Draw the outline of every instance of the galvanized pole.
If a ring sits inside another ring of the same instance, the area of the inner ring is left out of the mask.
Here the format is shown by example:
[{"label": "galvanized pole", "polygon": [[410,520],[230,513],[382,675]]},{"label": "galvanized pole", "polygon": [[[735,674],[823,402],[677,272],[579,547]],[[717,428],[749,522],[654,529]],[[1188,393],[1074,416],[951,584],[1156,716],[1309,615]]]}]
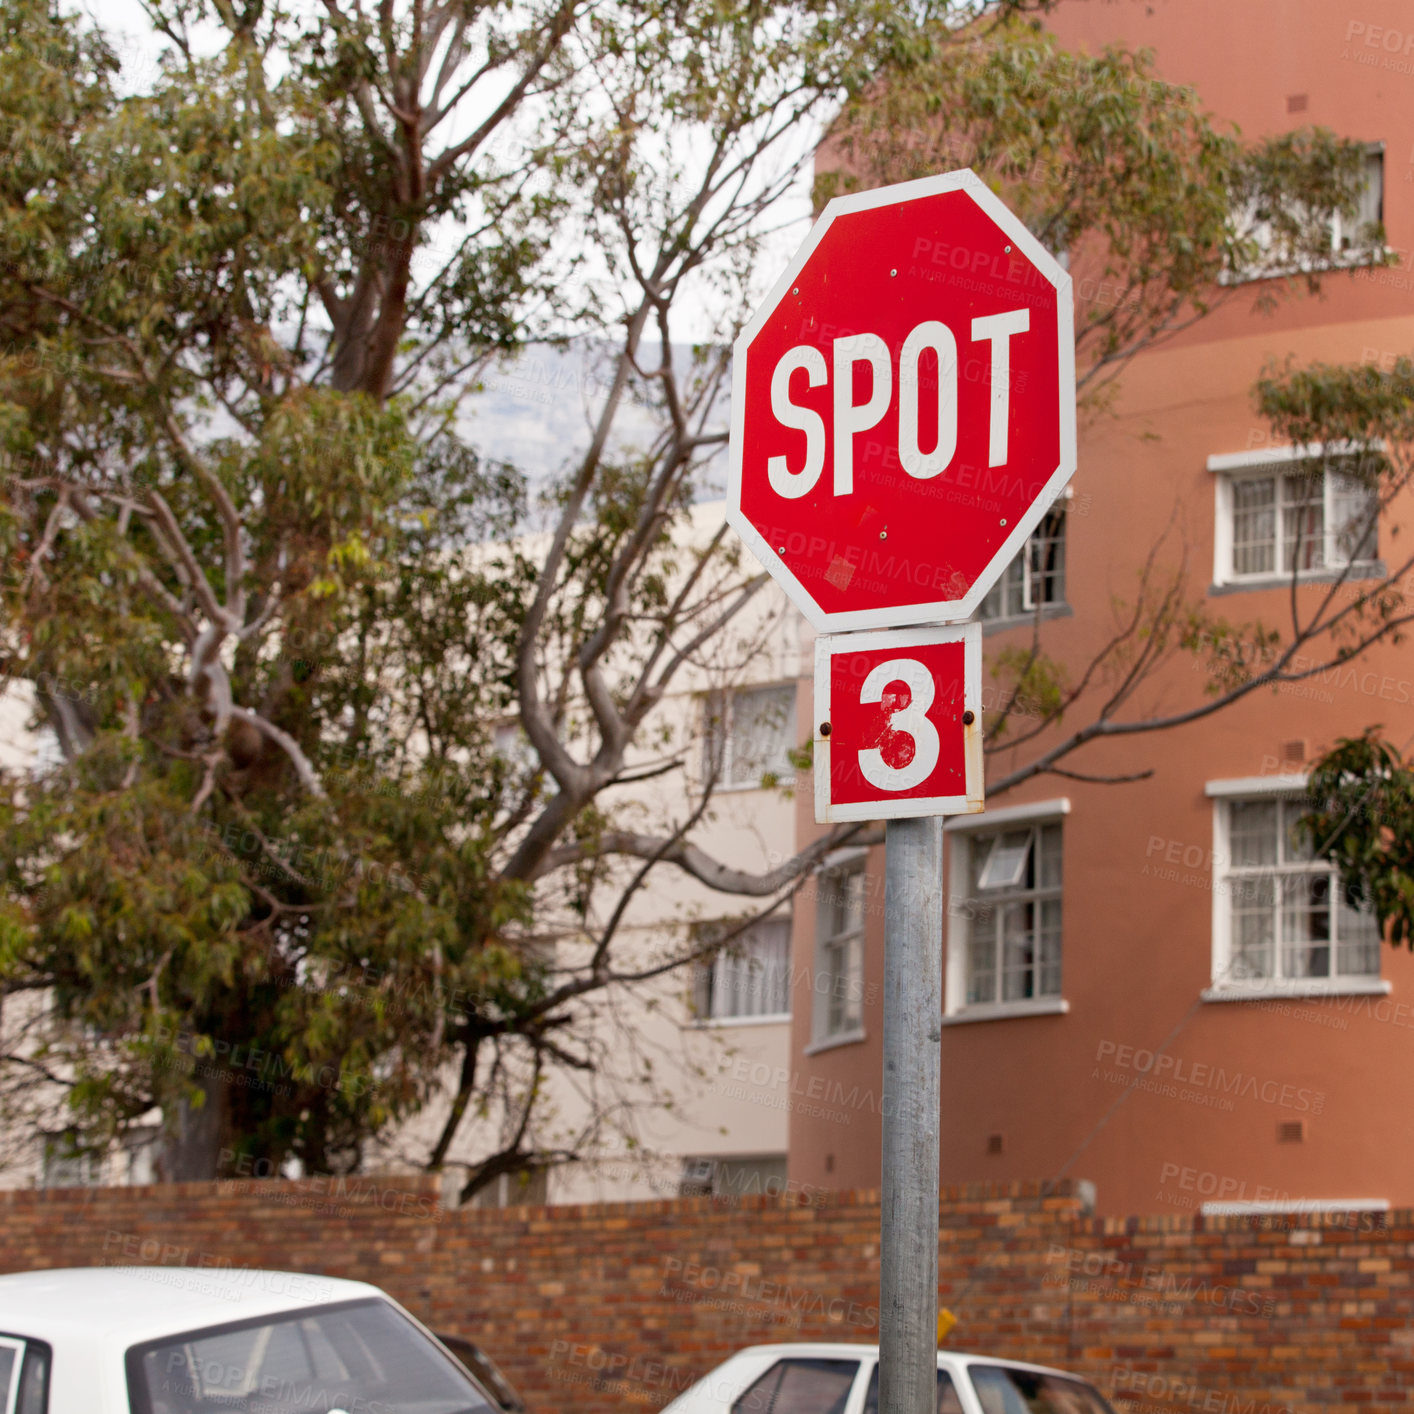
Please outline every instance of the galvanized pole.
[{"label": "galvanized pole", "polygon": [[880,1315],[880,1414],[936,1414],[936,1382],[941,1024],[942,1002],[942,817],[889,820],[886,830],[885,914]]}]

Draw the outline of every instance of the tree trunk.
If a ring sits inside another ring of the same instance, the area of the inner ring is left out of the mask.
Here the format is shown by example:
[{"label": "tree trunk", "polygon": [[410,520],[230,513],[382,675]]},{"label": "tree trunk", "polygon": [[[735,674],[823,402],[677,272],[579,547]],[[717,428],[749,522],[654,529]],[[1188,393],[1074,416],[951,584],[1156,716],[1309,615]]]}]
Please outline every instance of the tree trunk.
[{"label": "tree trunk", "polygon": [[183,1096],[164,1117],[164,1130],[158,1164],[159,1174],[163,1182],[208,1181],[218,1177],[221,1151],[229,1130],[230,1086],[225,1074],[193,1077],[203,1097],[201,1104]]}]

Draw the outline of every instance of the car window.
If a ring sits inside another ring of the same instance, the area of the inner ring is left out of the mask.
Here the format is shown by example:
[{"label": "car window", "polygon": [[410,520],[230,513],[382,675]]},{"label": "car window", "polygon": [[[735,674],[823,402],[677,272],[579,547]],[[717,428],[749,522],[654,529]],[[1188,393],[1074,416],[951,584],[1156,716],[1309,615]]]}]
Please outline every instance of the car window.
[{"label": "car window", "polygon": [[17,1397],[15,1406],[16,1414],[47,1414],[47,1403],[51,1357],[49,1347],[42,1342],[26,1341]]},{"label": "car window", "polygon": [[18,1374],[23,1354],[23,1343],[16,1340],[0,1339],[0,1411],[8,1411],[13,1408]]},{"label": "car window", "polygon": [[132,1414],[322,1414],[494,1414],[493,1407],[460,1367],[387,1301],[372,1299],[304,1310],[193,1331],[134,1347],[126,1357]]},{"label": "car window", "polygon": [[0,1414],[46,1414],[50,1363],[50,1350],[46,1343],[14,1335],[0,1334]]},{"label": "car window", "polygon": [[493,1404],[509,1414],[523,1414],[525,1403],[487,1352],[473,1342],[458,1336],[437,1332],[437,1338],[464,1366],[468,1374]]},{"label": "car window", "polygon": [[972,1364],[967,1369],[985,1414],[1113,1414],[1111,1407],[1093,1387],[1080,1380],[999,1366]]},{"label": "car window", "polygon": [[[947,1371],[939,1369],[937,1373],[937,1414],[963,1414],[962,1406],[954,1384]],[[864,1414],[878,1414],[879,1402],[879,1367],[876,1363],[872,1372],[865,1403]]]},{"label": "car window", "polygon": [[732,1414],[842,1414],[859,1368],[858,1360],[811,1358],[789,1358],[778,1361],[745,1391],[732,1406]]}]

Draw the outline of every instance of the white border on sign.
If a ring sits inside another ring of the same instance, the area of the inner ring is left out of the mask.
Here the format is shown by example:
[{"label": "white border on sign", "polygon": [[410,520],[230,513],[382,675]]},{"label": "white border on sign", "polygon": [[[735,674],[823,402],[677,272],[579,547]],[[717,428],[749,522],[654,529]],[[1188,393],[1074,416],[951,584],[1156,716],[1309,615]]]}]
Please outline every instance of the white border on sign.
[{"label": "white border on sign", "polygon": [[[982,629],[979,623],[945,626],[936,625],[820,637],[816,639],[814,685],[814,802],[816,823],[826,823],[980,813],[985,808],[981,695],[982,671]],[[964,728],[964,794],[834,805],[830,795],[830,767],[832,736],[820,736],[819,724],[831,721],[830,664],[836,654],[899,648],[904,649],[959,642],[964,644],[963,710],[974,713],[974,724]]]},{"label": "white border on sign", "polygon": [[[828,204],[772,290],[734,344],[726,520],[818,632],[877,629],[927,622],[955,622],[970,618],[1070,481],[1077,464],[1073,293],[1070,276],[976,173],[968,168],[836,198]],[[769,543],[744,516],[741,507],[747,357],[751,343],[788,294],[797,277],[835,220],[842,216],[964,189],[1057,292],[1059,462],[1056,469],[964,598],[890,608],[830,613],[823,610]]]}]

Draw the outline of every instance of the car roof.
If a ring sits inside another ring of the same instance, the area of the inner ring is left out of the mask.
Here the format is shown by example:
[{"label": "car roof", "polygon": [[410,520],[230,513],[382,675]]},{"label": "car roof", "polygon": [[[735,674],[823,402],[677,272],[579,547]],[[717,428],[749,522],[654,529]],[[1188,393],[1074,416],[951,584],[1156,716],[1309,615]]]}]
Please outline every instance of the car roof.
[{"label": "car roof", "polygon": [[0,1275],[0,1331],[38,1338],[101,1332],[131,1342],[347,1300],[383,1296],[377,1287],[364,1283],[311,1274],[236,1268],[132,1266],[128,1267],[64,1268]]},{"label": "car roof", "polygon": [[[876,1343],[840,1342],[797,1342],[789,1343],[762,1344],[744,1348],[736,1354],[765,1354],[809,1356],[823,1358],[859,1358],[865,1355],[871,1355],[877,1358],[879,1347]],[[979,1363],[1026,1370],[1065,1378],[1084,1380],[1083,1376],[1058,1368],[992,1355],[985,1352],[952,1350],[941,1346],[937,1352],[938,1356],[967,1365]]]}]

